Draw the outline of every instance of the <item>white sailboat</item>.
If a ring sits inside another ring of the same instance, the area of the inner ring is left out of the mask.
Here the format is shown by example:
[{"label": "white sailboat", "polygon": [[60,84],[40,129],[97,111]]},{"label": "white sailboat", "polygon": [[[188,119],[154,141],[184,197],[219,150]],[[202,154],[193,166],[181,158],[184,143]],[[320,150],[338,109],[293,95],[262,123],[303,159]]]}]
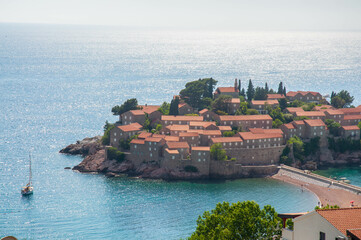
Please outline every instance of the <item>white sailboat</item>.
[{"label": "white sailboat", "polygon": [[21,193],[23,195],[29,195],[33,193],[32,180],[31,162],[31,156],[29,153],[29,181],[26,186],[22,188]]}]

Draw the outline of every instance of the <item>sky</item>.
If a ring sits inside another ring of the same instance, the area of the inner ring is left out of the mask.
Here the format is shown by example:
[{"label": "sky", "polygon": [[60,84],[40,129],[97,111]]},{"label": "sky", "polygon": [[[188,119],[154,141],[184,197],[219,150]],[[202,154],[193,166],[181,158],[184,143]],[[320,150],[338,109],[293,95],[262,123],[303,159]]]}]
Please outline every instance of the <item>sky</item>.
[{"label": "sky", "polygon": [[62,24],[109,25],[136,27],[194,29],[220,30],[273,30],[280,31],[284,30],[317,31],[361,31],[361,0],[184,0],[180,1],[166,0],[30,0],[0,0],[0,22],[31,23]]}]

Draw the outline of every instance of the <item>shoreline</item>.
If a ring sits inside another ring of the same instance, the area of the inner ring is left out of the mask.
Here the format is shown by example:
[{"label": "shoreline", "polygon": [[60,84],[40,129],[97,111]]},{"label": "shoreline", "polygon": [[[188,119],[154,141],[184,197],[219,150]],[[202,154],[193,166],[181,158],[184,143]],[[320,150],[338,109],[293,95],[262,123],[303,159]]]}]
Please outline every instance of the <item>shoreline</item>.
[{"label": "shoreline", "polygon": [[306,189],[310,191],[316,195],[322,205],[325,206],[328,204],[330,205],[337,205],[342,208],[346,208],[351,207],[350,201],[354,201],[354,207],[361,206],[361,196],[345,190],[343,189],[338,189],[321,186],[315,181],[312,183],[302,181],[283,174],[279,172],[271,177],[272,178],[290,184]]}]

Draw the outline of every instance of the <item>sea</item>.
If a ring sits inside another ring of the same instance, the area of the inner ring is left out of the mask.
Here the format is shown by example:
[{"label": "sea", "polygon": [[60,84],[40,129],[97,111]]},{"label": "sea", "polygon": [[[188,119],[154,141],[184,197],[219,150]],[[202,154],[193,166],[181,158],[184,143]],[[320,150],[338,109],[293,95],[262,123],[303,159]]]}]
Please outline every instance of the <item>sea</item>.
[{"label": "sea", "polygon": [[[12,235],[20,239],[176,239],[187,238],[195,230],[197,218],[205,211],[210,211],[219,202],[232,202],[254,200],[261,206],[272,205],[278,213],[312,211],[319,200],[314,194],[289,184],[271,179],[246,179],[223,181],[168,182],[164,181],[121,178],[108,178],[100,174],[85,174],[64,169],[78,164],[83,159],[79,156],[69,156],[58,153],[60,149],[83,138],[102,134],[105,121],[114,122],[118,119],[112,115],[111,108],[129,98],[137,97],[139,104],[160,104],[179,92],[187,82],[201,78],[212,77],[218,81],[218,86],[232,86],[235,78],[242,80],[242,86],[246,87],[250,78],[255,86],[264,86],[265,82],[275,90],[281,80],[288,90],[309,90],[318,91],[325,95],[345,89],[355,96],[354,105],[361,105],[361,32],[219,32],[95,26],[16,24],[0,24],[0,237]],[[27,183],[29,172],[29,152],[32,157],[34,195],[27,197],[20,196],[20,188]],[[343,174],[352,179],[360,179],[360,171],[352,169],[343,169]],[[360,187],[361,181],[353,181]]]}]

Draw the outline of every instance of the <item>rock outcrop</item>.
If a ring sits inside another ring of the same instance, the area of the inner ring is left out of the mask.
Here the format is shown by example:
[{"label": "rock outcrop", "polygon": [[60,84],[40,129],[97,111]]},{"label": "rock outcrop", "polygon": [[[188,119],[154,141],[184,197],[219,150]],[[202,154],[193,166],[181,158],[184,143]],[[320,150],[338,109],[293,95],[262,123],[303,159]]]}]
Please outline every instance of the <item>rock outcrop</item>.
[{"label": "rock outcrop", "polygon": [[85,156],[94,154],[99,150],[103,148],[100,141],[101,137],[102,136],[94,136],[96,137],[86,138],[82,139],[84,140],[78,141],[75,144],[71,144],[64,148],[60,150],[60,153],[62,153],[74,155],[81,155]]}]

